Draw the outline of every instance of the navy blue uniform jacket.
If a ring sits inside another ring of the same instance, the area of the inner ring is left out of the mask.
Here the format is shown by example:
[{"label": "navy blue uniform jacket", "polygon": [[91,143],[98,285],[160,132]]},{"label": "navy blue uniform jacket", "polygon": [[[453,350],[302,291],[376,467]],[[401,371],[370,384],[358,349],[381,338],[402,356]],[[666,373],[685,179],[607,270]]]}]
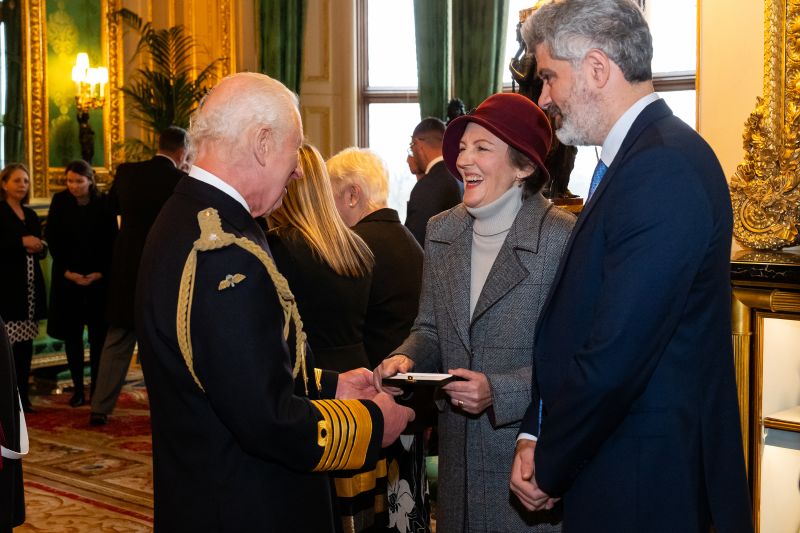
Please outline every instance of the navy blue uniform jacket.
[{"label": "navy blue uniform jacket", "polygon": [[[236,246],[198,253],[191,322],[194,368],[206,391],[202,391],[193,380],[179,348],[176,331],[177,300],[182,271],[193,242],[200,236],[197,213],[211,206],[218,211],[224,232],[246,237],[268,251],[265,236],[247,210],[228,195],[198,180],[187,178],[181,181],[159,214],[145,244],[137,290],[137,330],[143,371],[150,399],[153,439],[155,532],[333,532],[334,526],[328,475],[311,471],[323,462],[321,411],[304,395],[303,378],[292,379],[293,359],[282,336],[283,314],[274,286],[257,256]],[[383,427],[379,409],[371,402],[363,402],[372,420],[369,446],[362,449],[368,463],[377,459]],[[335,391],[336,375],[315,377],[313,356],[307,357],[310,398],[331,397]],[[233,287],[218,289],[229,273],[247,276]],[[331,426],[328,443],[336,432]]]},{"label": "navy blue uniform jacket", "polygon": [[729,263],[733,215],[726,180],[715,155],[698,134],[674,116],[661,99],[647,106],[634,122],[604,178],[577,221],[539,321],[534,350],[535,374],[543,403],[540,433],[538,400],[531,404],[522,429],[540,436],[535,452],[535,477],[541,488],[552,496],[563,496],[565,532],[707,532],[711,520],[719,533],[753,531],[743,455],[731,341]]}]

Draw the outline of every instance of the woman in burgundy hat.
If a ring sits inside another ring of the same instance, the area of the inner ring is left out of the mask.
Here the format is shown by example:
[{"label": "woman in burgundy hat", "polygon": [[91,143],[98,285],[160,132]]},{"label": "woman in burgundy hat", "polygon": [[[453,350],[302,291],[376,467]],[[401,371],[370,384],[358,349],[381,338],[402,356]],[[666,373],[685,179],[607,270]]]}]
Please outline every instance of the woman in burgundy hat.
[{"label": "woman in burgundy hat", "polygon": [[398,372],[446,372],[464,379],[444,385],[451,404],[439,417],[439,456],[437,529],[448,532],[561,531],[557,511],[526,512],[510,494],[508,483],[518,428],[531,397],[532,351],[535,324],[576,218],[554,206],[539,193],[550,177],[543,163],[550,147],[552,133],[546,115],[530,100],[518,94],[495,94],[486,99],[474,112],[454,119],[448,126],[443,139],[443,157],[452,174],[460,174],[465,185],[463,203],[430,219],[427,227],[422,292],[418,315],[409,337],[375,371],[376,383]]}]

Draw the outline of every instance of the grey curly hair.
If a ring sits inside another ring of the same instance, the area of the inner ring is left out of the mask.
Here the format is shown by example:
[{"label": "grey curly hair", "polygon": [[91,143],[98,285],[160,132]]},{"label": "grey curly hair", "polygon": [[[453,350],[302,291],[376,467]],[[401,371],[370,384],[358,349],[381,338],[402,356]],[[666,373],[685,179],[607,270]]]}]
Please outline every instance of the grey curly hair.
[{"label": "grey curly hair", "polygon": [[653,53],[652,38],[643,14],[637,4],[631,0],[557,0],[541,7],[525,21],[521,31],[528,49],[533,51],[537,45],[544,43],[548,46],[551,57],[570,62],[576,69],[589,50],[595,48],[602,50],[622,71],[626,80],[632,83],[652,80],[651,64]]}]

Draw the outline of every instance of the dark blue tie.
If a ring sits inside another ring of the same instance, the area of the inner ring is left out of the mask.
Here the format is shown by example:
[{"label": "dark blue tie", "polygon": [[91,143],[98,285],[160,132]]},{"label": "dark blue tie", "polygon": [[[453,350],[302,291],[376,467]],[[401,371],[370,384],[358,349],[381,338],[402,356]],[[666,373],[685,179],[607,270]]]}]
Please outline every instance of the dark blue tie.
[{"label": "dark blue tie", "polygon": [[590,199],[596,189],[600,183],[602,179],[608,168],[606,164],[601,160],[599,160],[592,176],[590,187],[587,200]]}]

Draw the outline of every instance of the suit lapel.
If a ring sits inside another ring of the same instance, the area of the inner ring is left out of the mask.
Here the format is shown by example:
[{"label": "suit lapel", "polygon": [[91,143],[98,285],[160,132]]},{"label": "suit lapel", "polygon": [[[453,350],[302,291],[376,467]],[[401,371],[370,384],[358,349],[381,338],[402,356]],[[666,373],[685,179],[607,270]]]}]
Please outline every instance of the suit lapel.
[{"label": "suit lapel", "polygon": [[573,229],[556,273],[547,298],[544,304],[541,316],[545,316],[547,308],[563,274],[564,267],[568,260],[575,240],[588,216],[600,201],[609,184],[617,172],[624,164],[629,152],[645,129],[656,120],[672,115],[671,110],[662,99],[658,99],[643,109],[631,126],[615,158],[589,201],[582,210]]},{"label": "suit lapel", "polygon": [[520,259],[519,253],[537,253],[539,244],[540,232],[543,218],[553,206],[538,193],[525,201],[500,249],[476,304],[471,320],[472,324],[492,306],[522,281],[528,277],[529,272]]},{"label": "suit lapel", "polygon": [[448,249],[441,251],[444,258],[441,271],[435,273],[440,285],[444,287],[444,295],[448,313],[462,342],[466,348],[470,349],[469,326],[469,295],[472,234],[472,219],[461,205],[454,213],[460,216],[449,217],[447,226],[442,228],[436,235],[430,236],[430,240],[441,245],[446,245]]}]

